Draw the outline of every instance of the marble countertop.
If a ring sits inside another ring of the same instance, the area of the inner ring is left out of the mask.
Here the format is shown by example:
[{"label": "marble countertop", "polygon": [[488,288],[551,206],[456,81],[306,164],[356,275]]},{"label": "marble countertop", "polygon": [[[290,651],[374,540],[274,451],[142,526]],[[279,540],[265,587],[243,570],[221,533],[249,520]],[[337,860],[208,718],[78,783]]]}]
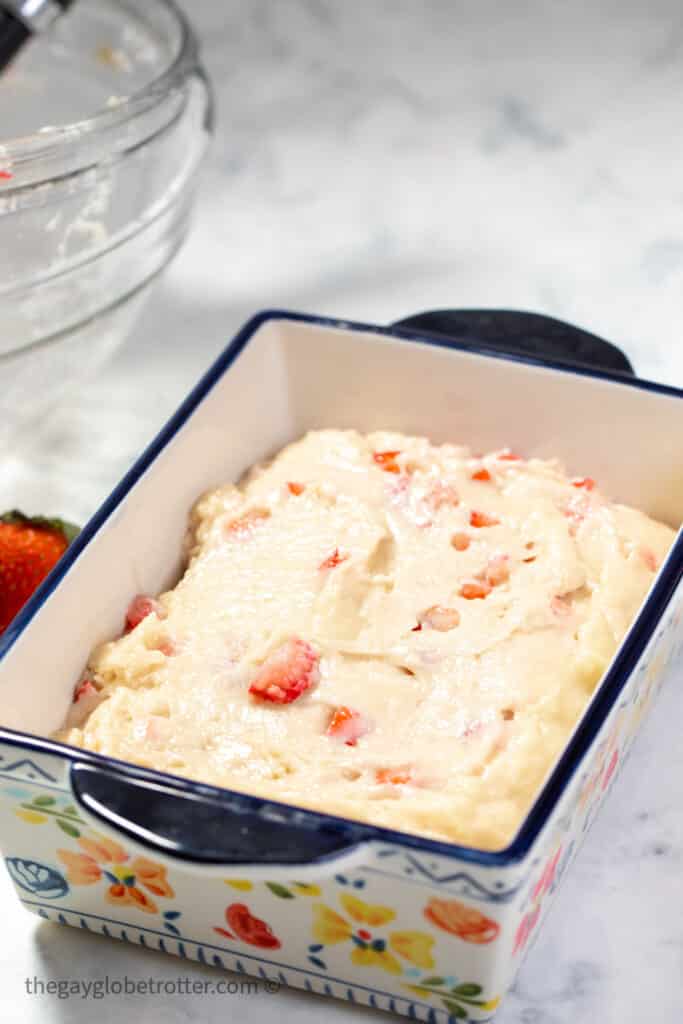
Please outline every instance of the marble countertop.
[{"label": "marble countertop", "polygon": [[[86,519],[242,320],[261,307],[281,306],[384,323],[427,308],[496,306],[536,310],[569,319],[622,346],[642,376],[683,385],[683,152],[678,125],[683,91],[683,22],[676,0],[607,0],[600,5],[521,0],[517,3],[383,0],[352,4],[323,0],[184,1],[201,33],[218,100],[218,131],[204,177],[194,231],[148,305],[134,335],[99,374],[4,462],[0,479],[1,503],[57,511],[78,520]],[[501,1024],[625,1024],[653,1020],[674,1024],[683,1012],[683,752],[680,740],[681,699],[674,670],[611,797],[559,895],[554,909],[497,1021]],[[8,1024],[56,1024],[63,1021],[155,1022],[314,1020],[322,1013],[344,1022],[386,1016],[290,991],[257,997],[112,997],[97,1003],[27,995],[23,979],[110,976],[206,977],[208,969],[38,921],[19,908],[4,874],[0,879],[4,931],[0,975],[0,1018]]]}]

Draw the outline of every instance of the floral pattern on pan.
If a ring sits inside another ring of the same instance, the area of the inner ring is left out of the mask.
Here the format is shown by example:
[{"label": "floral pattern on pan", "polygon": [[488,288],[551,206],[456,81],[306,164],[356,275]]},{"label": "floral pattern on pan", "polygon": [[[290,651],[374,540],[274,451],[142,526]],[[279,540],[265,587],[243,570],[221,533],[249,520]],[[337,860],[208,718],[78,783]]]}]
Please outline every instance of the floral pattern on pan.
[{"label": "floral pattern on pan", "polygon": [[[433,1024],[490,1022],[521,958],[535,936],[562,877],[625,758],[639,720],[653,697],[672,648],[675,616],[680,624],[680,607],[669,610],[659,632],[633,672],[587,758],[553,814],[546,844],[523,864],[487,871],[461,860],[383,843],[344,874],[334,861],[313,880],[260,876],[244,867],[236,877],[221,876],[162,856],[141,857],[119,835],[92,827],[88,815],[75,805],[71,791],[57,782],[54,758],[44,761],[32,750],[30,761],[3,747],[0,759],[0,815],[4,815],[6,863],[23,903],[41,916],[230,969],[401,1013]],[[143,893],[122,893],[120,886]]]},{"label": "floral pattern on pan", "polygon": [[346,943],[350,944],[350,959],[356,966],[377,967],[389,973],[397,975],[403,973],[402,960],[420,968],[433,968],[435,963],[432,953],[434,939],[426,933],[415,930],[387,930],[386,926],[395,920],[397,912],[388,906],[368,904],[349,892],[341,892],[339,899],[343,914],[323,903],[314,904],[312,934],[317,941],[316,952],[321,952],[325,946]]},{"label": "floral pattern on pan", "polygon": [[146,913],[157,914],[159,908],[153,898],[173,898],[176,894],[167,880],[167,869],[162,865],[145,857],[139,856],[132,859],[120,844],[102,835],[93,833],[78,838],[79,850],[57,849],[57,856],[66,868],[66,877],[72,885],[91,885],[103,881],[108,883],[105,894],[105,901],[113,905],[129,904]]}]

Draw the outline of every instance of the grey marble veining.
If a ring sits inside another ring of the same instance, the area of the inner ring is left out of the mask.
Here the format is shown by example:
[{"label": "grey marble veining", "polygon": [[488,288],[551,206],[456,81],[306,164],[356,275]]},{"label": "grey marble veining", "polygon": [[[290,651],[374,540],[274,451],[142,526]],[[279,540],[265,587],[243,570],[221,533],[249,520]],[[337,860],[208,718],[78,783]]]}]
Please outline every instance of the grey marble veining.
[{"label": "grey marble veining", "polygon": [[[538,310],[575,321],[623,346],[643,376],[683,385],[683,148],[680,143],[683,87],[683,14],[674,0],[589,3],[372,0],[366,3],[334,0],[186,0],[185,5],[203,34],[205,57],[216,85],[219,129],[204,178],[194,233],[151,301],[133,338],[102,372],[24,443],[1,469],[0,504],[61,512],[80,521],[89,515],[237,326],[258,308],[276,305],[385,323],[425,308],[490,305]],[[604,811],[591,833],[498,1020],[500,1024],[677,1023],[683,1012],[683,759],[679,660]],[[254,998],[113,998],[96,1003],[25,996],[23,977],[207,975],[209,969],[44,923],[21,911],[4,876],[0,880],[4,924],[0,965],[0,1018],[8,1024],[140,1020],[152,1022],[319,1020],[321,1013],[340,1021],[389,1017],[292,992]]]}]

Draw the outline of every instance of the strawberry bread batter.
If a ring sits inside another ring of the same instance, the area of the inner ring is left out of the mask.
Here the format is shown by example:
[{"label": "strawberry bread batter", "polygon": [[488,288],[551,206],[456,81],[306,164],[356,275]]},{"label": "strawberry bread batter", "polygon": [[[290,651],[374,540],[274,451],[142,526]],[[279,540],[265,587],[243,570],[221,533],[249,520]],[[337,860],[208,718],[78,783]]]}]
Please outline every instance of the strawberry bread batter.
[{"label": "strawberry bread batter", "polygon": [[498,849],[512,838],[641,604],[674,535],[671,529],[606,498],[590,478],[568,479],[557,463],[522,459],[505,450],[475,458],[467,449],[386,432],[368,435],[329,430],[311,433],[247,476],[240,486],[226,486],[201,498],[192,512],[186,572],[175,588],[156,599],[136,596],[128,611],[123,635],[93,652],[60,739],[78,746],[214,784],[414,833]]}]

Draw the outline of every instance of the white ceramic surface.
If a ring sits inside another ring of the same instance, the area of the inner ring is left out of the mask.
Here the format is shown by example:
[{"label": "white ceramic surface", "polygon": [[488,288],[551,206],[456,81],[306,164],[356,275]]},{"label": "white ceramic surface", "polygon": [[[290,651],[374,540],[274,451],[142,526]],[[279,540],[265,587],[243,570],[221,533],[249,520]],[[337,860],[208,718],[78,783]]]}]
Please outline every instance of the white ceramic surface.
[{"label": "white ceramic surface", "polygon": [[[89,514],[246,314],[268,303],[383,321],[429,307],[492,304],[540,310],[574,320],[623,345],[641,374],[681,385],[680,302],[683,262],[683,216],[679,186],[683,162],[678,136],[681,88],[679,12],[675,2],[549,5],[533,0],[518,5],[380,2],[358,5],[259,2],[249,5],[193,0],[191,7],[219,93],[220,137],[214,149],[196,231],[124,352],[63,413],[42,426],[1,468],[1,503],[64,511],[81,520]],[[682,955],[683,757],[680,742],[681,702],[674,671],[603,814],[587,841],[499,1019],[500,1024],[675,1022],[683,1008]],[[3,956],[0,960],[0,1016],[10,1024],[101,1019],[118,1024],[134,1013],[148,1022],[315,1020],[323,1013],[347,1021],[383,1016],[287,991],[253,997],[184,994],[111,998],[98,1003],[26,995],[24,976],[51,978],[116,976],[208,979],[215,972],[69,929],[43,924],[21,910],[3,877]]]}]

